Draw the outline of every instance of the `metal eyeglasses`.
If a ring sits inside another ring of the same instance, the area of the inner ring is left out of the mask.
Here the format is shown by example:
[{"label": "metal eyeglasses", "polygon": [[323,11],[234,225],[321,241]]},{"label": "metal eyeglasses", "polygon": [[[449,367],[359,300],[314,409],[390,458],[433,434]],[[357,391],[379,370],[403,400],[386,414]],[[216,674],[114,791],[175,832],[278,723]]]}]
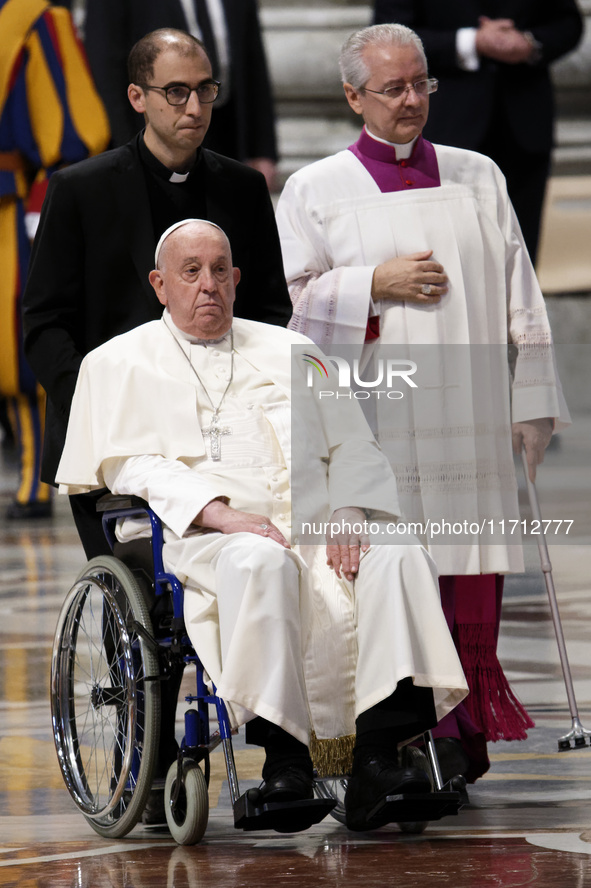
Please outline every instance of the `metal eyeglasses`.
[{"label": "metal eyeglasses", "polygon": [[428,78],[416,82],[412,84],[398,85],[386,88],[385,90],[373,90],[366,87],[361,87],[364,91],[388,97],[394,99],[399,99],[413,88],[417,96],[424,97],[437,91],[439,82],[436,78]]},{"label": "metal eyeglasses", "polygon": [[192,88],[184,84],[177,84],[166,87],[161,87],[145,84],[139,84],[143,89],[152,90],[164,91],[168,104],[175,106],[183,105],[187,103],[192,92],[196,92],[199,102],[206,104],[213,103],[217,98],[220,86],[220,82],[213,80],[202,81],[197,87]]}]

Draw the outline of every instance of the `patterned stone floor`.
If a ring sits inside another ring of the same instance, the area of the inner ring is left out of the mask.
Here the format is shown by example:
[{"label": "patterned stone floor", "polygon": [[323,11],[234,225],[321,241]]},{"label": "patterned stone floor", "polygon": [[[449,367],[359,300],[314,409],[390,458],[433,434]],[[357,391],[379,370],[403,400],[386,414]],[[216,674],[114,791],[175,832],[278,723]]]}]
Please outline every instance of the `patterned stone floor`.
[{"label": "patterned stone floor", "polygon": [[[70,519],[67,503],[56,497],[53,519],[19,524],[5,522],[3,514],[16,486],[14,466],[4,453],[0,473],[0,885],[144,888],[162,886],[338,885],[398,885],[410,888],[521,886],[582,888],[591,885],[591,748],[558,753],[557,741],[571,723],[536,545],[526,544],[527,573],[507,580],[500,648],[501,659],[516,691],[538,724],[525,742],[492,744],[492,771],[470,789],[470,804],[457,815],[431,824],[421,836],[403,835],[394,825],[368,834],[351,834],[331,817],[309,831],[292,836],[269,832],[243,833],[234,830],[221,753],[214,753],[210,797],[210,822],[202,844],[188,848],[177,847],[168,833],[139,826],[125,839],[109,841],[96,836],[73,806],[61,780],[52,742],[48,694],[48,681],[53,633],[59,607],[84,558]],[[571,538],[549,541],[555,581],[582,722],[591,728],[591,526],[590,417],[581,416],[550,451],[539,474],[538,488],[544,517],[574,520]],[[243,789],[258,782],[262,757],[237,741],[236,754]]]}]

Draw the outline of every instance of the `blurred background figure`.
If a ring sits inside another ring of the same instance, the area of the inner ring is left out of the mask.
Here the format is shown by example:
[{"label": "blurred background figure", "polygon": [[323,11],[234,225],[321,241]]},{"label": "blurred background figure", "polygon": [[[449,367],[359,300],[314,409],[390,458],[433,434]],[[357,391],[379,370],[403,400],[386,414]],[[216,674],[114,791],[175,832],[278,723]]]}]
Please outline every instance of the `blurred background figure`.
[{"label": "blurred background figure", "polygon": [[85,43],[94,78],[108,112],[115,147],[125,144],[144,126],[143,118],[132,109],[127,99],[127,57],[133,45],[148,32],[164,27],[171,27],[187,31],[203,41],[211,59],[214,79],[222,82],[204,147],[249,164],[264,174],[270,189],[274,187],[277,154],[273,100],[262,39],[256,0],[87,0],[84,28]]},{"label": "blurred background figure", "polygon": [[20,310],[21,293],[25,283],[30,248],[48,177],[58,167],[75,162],[105,149],[109,140],[108,120],[93,84],[84,53],[67,9],[53,7],[45,0],[0,0],[0,32],[2,39],[0,54],[0,258],[3,272],[0,282],[0,394],[4,397],[20,455],[18,488],[14,502],[8,507],[7,519],[45,518],[51,514],[50,488],[39,480],[45,397],[23,356]]},{"label": "blurred background figure", "polygon": [[507,180],[509,194],[517,214],[531,259],[535,264],[546,183],[549,174],[553,136],[554,108],[549,65],[575,47],[582,34],[582,18],[574,0],[399,0],[375,0],[374,23],[401,23],[414,29],[422,39],[430,68],[429,73],[440,80],[439,94],[433,102],[424,135],[429,141],[475,150],[489,156],[499,165]]},{"label": "blurred background figure", "polygon": [[2,455],[11,458],[16,445],[13,427],[8,414],[8,407],[7,400],[4,396],[0,394],[0,438]]}]

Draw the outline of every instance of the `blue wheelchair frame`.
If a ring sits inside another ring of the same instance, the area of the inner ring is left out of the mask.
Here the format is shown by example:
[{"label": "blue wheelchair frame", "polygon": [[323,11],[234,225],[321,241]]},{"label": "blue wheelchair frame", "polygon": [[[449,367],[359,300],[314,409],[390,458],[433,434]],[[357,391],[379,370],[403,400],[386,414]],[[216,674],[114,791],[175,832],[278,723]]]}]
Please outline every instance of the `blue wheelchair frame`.
[{"label": "blue wheelchair frame", "polygon": [[[171,648],[174,653],[180,653],[183,649],[190,648],[192,652],[182,656],[185,664],[194,664],[196,668],[196,693],[185,695],[185,701],[190,704],[197,703],[197,709],[188,709],[185,714],[185,734],[181,746],[181,750],[213,749],[221,742],[223,748],[230,786],[232,805],[240,795],[231,740],[231,727],[225,703],[215,694],[210,694],[203,676],[203,666],[184,630],[184,618],[183,614],[184,592],[182,585],[175,575],[165,571],[162,556],[164,540],[162,522],[146,502],[137,497],[119,497],[108,495],[100,502],[109,509],[102,514],[103,531],[112,551],[116,542],[115,524],[118,519],[147,516],[151,525],[151,546],[155,594],[161,597],[171,591],[173,604],[172,635],[159,641],[162,646]],[[215,706],[219,729],[219,738],[212,741],[209,725],[209,705]],[[127,507],[123,502],[131,502]]]},{"label": "blue wheelchair frame", "polygon": [[[184,757],[201,762],[221,743],[223,750],[234,817],[234,827],[245,830],[272,829],[282,832],[290,832],[303,827],[297,826],[302,816],[308,825],[319,822],[336,806],[336,799],[324,796],[310,800],[281,803],[263,803],[258,790],[249,790],[241,796],[231,740],[232,731],[225,702],[214,692],[210,693],[203,676],[203,666],[186,633],[183,614],[184,590],[176,576],[165,571],[162,555],[164,541],[161,521],[145,501],[138,497],[107,495],[100,499],[97,508],[102,514],[103,531],[112,550],[116,544],[115,525],[118,519],[148,516],[151,526],[151,548],[155,596],[163,596],[172,591],[173,611],[170,636],[157,641],[153,638],[145,640],[153,646],[161,646],[182,657],[185,665],[194,664],[196,668],[196,693],[185,695],[187,704],[196,704],[197,708],[189,708],[185,713],[185,734],[181,743],[177,763],[176,795],[178,796],[182,781],[182,765]],[[220,734],[211,736],[209,724],[209,704],[215,707]]]}]

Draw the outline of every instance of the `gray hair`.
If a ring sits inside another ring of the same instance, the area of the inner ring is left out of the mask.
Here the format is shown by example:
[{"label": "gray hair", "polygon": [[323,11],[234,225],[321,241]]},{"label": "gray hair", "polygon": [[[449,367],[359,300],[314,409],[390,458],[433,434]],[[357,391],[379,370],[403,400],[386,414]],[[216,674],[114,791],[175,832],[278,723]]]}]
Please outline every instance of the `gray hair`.
[{"label": "gray hair", "polygon": [[339,58],[339,64],[342,82],[349,83],[358,90],[369,80],[370,71],[362,56],[367,46],[414,46],[428,67],[422,40],[412,29],[400,24],[380,24],[364,28],[352,34],[345,42],[342,47]]}]

